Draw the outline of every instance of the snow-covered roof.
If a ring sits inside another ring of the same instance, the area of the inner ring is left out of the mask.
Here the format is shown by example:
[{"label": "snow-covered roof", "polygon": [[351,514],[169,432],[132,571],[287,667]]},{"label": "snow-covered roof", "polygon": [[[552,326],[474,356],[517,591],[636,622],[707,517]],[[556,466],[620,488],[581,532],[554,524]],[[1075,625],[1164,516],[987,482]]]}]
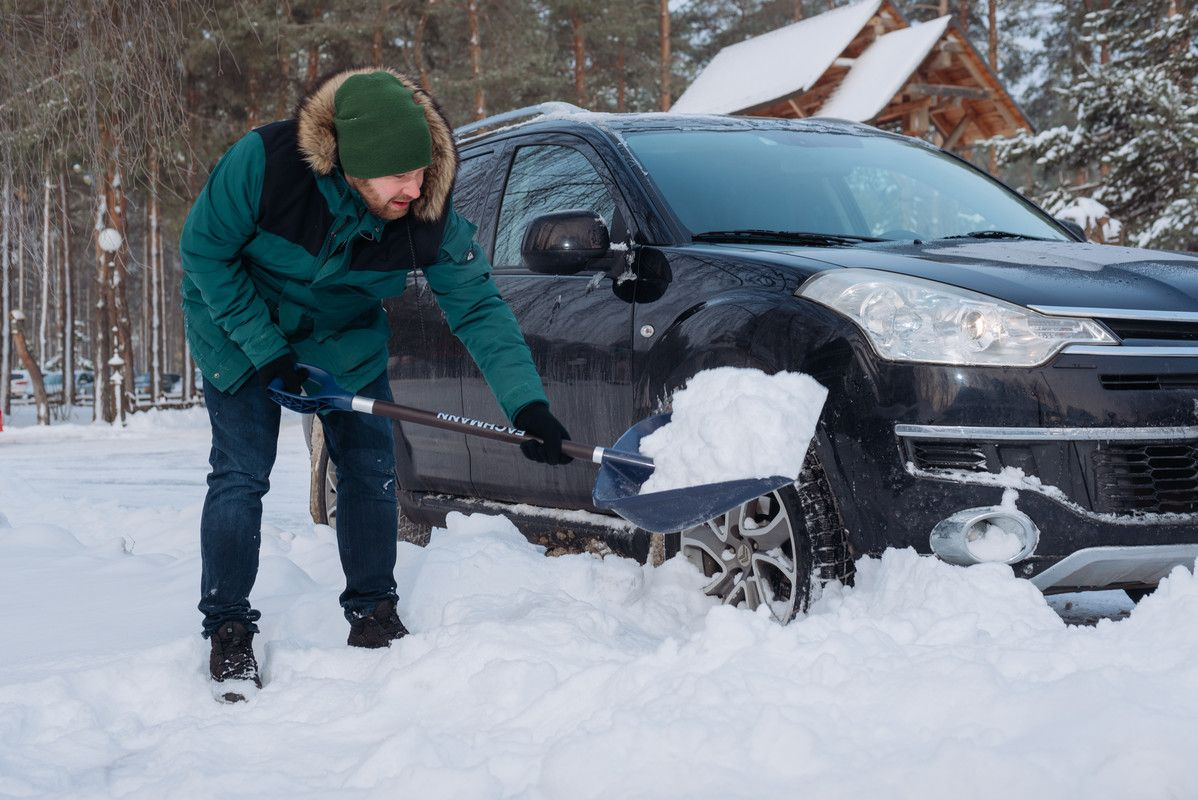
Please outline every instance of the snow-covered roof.
[{"label": "snow-covered roof", "polygon": [[866,0],[832,10],[722,49],[671,107],[671,111],[682,113],[733,113],[811,88],[860,32],[881,6],[882,0]]},{"label": "snow-covered roof", "polygon": [[839,87],[818,111],[818,115],[862,122],[872,119],[891,101],[930,52],[947,28],[952,15],[946,15],[935,20],[890,32],[878,38],[859,56]]}]

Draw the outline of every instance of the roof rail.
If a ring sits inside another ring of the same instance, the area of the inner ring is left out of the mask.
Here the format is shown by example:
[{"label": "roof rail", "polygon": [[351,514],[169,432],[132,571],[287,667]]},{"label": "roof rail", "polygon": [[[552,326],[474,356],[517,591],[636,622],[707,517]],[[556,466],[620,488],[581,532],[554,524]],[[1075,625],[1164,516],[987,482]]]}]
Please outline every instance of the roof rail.
[{"label": "roof rail", "polygon": [[550,101],[490,116],[481,120],[469,123],[454,129],[454,138],[461,139],[480,130],[515,120],[526,118],[534,118],[556,113],[578,113],[587,110],[570,103],[559,101]]}]

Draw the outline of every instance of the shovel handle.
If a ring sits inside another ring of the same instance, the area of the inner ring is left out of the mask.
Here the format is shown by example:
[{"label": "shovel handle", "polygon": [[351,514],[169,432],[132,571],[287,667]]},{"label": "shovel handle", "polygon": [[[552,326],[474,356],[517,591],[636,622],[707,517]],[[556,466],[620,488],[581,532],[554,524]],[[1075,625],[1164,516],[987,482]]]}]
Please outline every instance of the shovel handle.
[{"label": "shovel handle", "polygon": [[[418,409],[380,400],[354,395],[352,401],[352,410],[387,418],[517,445],[541,440],[513,426],[503,426],[458,415]],[[653,463],[650,458],[592,445],[563,440],[561,444],[562,452],[571,457],[597,464],[608,463],[621,463],[653,469]]]},{"label": "shovel handle", "polygon": [[[445,412],[434,412],[349,393],[339,387],[331,374],[319,368],[304,364],[297,364],[298,368],[308,370],[307,383],[318,384],[317,388],[303,396],[291,394],[282,390],[281,381],[277,381],[270,387],[270,395],[280,404],[305,413],[328,409],[350,410],[363,413],[517,445],[540,440],[513,426],[503,426]],[[564,440],[561,451],[570,457],[599,464],[621,464],[653,469],[653,460],[636,454]]]}]

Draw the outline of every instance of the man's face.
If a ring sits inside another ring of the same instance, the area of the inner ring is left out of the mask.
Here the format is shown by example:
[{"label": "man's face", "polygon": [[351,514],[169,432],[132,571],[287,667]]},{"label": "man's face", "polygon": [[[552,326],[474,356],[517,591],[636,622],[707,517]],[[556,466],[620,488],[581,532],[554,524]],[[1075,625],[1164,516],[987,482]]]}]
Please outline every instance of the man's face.
[{"label": "man's face", "polygon": [[414,171],[401,174],[367,179],[346,176],[347,181],[362,197],[370,211],[379,218],[388,221],[398,219],[407,214],[411,203],[420,197],[425,171],[425,167]]}]

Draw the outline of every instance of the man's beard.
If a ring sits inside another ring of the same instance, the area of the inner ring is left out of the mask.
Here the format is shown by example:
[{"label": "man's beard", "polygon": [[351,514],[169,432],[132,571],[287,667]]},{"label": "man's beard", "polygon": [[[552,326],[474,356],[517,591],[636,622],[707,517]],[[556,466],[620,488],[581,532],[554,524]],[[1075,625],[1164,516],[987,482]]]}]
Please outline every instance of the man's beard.
[{"label": "man's beard", "polygon": [[349,178],[350,184],[358,191],[370,212],[381,219],[388,221],[396,220],[405,216],[410,208],[410,204],[400,209],[390,206],[390,201],[396,198],[383,198],[366,183],[357,179]]}]

